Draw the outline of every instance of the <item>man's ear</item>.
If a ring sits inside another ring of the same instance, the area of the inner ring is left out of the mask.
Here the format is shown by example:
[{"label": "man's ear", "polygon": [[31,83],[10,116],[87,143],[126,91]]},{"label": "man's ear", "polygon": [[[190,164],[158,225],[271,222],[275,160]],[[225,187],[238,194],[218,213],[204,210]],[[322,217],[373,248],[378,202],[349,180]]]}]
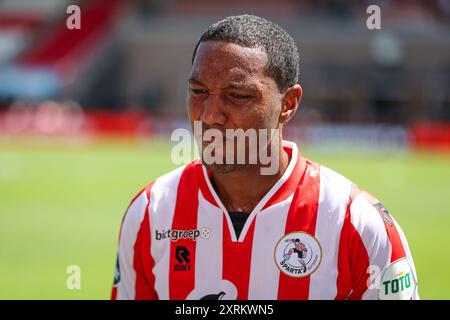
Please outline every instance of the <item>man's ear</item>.
[{"label": "man's ear", "polygon": [[285,91],[282,103],[282,108],[279,120],[280,123],[283,124],[287,123],[294,115],[299,105],[302,95],[302,87],[298,84],[290,87]]}]

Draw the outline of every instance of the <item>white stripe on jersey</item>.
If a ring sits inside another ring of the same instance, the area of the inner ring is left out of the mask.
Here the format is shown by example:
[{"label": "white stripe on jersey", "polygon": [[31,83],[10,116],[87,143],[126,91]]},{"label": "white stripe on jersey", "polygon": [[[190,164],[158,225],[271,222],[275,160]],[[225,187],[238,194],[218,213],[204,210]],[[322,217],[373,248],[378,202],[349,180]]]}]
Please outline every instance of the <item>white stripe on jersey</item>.
[{"label": "white stripe on jersey", "polygon": [[[350,207],[351,212],[350,220],[361,238],[369,258],[369,266],[378,266],[379,270],[383,270],[390,262],[390,258],[392,250],[391,244],[386,231],[384,222],[380,215],[374,206],[364,197],[363,193],[359,193],[353,201]],[[367,289],[363,295],[362,299],[378,299],[378,291],[377,286]]]},{"label": "white stripe on jersey", "polygon": [[259,300],[277,300],[279,277],[279,270],[274,261],[274,253],[275,247],[268,247],[268,244],[277,244],[278,240],[284,236],[285,232],[285,226],[289,210],[292,203],[293,193],[289,198],[262,211],[258,214],[255,223],[255,227],[253,239],[251,266],[250,273],[248,299]]},{"label": "white stripe on jersey", "polygon": [[130,299],[135,299],[135,295],[136,273],[133,266],[134,260],[134,247],[139,229],[144,217],[147,212],[146,209],[148,202],[145,189],[129,207],[125,215],[121,230],[126,230],[126,232],[122,232],[121,238],[119,242],[119,264],[121,272],[121,278],[117,288],[117,300]]},{"label": "white stripe on jersey", "polygon": [[320,166],[320,188],[318,210],[316,224],[315,236],[321,245],[322,251],[322,259],[320,267],[310,276],[310,284],[309,299],[313,300],[322,299],[334,299],[337,292],[336,282],[338,274],[338,261],[339,241],[350,196],[351,190],[351,182],[341,175],[323,166]]},{"label": "white stripe on jersey", "polygon": [[[404,249],[406,254],[407,259],[411,267],[414,276],[416,280],[418,279],[416,270],[414,262],[410,251],[408,242],[402,229],[397,223],[395,219],[393,219],[394,224],[397,231],[399,235]],[[420,298],[418,291],[418,286],[417,284],[417,288],[413,298],[411,299],[415,300],[419,300]]]},{"label": "white stripe on jersey", "polygon": [[154,183],[151,189],[149,211],[150,215],[151,245],[151,254],[155,262],[153,272],[155,276],[155,289],[160,300],[169,300],[169,282],[170,248],[170,241],[158,241],[153,238],[156,231],[166,231],[171,229],[175,208],[177,196],[177,192],[179,181],[185,166],[183,166],[157,179]]},{"label": "white stripe on jersey", "polygon": [[210,287],[216,287],[220,289],[222,278],[222,269],[223,247],[222,243],[223,235],[223,214],[221,209],[206,201],[199,188],[198,197],[199,204],[198,206],[197,227],[200,232],[204,228],[208,228],[210,232],[209,238],[200,237],[196,240],[195,271],[195,289],[199,292]]}]

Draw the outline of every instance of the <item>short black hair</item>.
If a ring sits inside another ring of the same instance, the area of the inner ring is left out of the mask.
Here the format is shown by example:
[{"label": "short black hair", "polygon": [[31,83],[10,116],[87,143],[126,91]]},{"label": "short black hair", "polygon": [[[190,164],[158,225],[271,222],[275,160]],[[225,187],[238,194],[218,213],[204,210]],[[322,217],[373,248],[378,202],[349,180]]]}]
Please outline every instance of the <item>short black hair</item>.
[{"label": "short black hair", "polygon": [[299,54],[294,40],[286,31],[276,24],[265,19],[257,16],[245,14],[246,15],[230,16],[213,24],[202,34],[195,47],[192,59],[193,64],[197,50],[201,42],[212,41],[222,41],[237,44],[246,47],[255,48],[257,47],[263,49],[266,53],[268,58],[267,73],[276,81],[279,91],[281,92],[298,83],[299,65]]}]

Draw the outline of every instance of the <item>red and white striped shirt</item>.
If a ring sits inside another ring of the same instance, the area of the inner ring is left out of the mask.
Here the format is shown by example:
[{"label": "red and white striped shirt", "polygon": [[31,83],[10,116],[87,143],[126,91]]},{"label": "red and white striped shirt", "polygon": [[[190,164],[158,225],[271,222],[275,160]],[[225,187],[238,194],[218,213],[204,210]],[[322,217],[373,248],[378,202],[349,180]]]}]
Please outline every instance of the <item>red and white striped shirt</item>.
[{"label": "red and white striped shirt", "polygon": [[112,299],[378,299],[418,299],[416,272],[407,242],[401,229],[383,206],[367,193],[360,190],[346,178],[301,156],[294,142],[283,141],[283,146],[290,156],[290,162],[285,173],[250,213],[238,239],[230,218],[211,184],[207,169],[198,161],[177,169],[157,179],[140,192],[129,206],[121,227],[116,272],[112,294]]}]

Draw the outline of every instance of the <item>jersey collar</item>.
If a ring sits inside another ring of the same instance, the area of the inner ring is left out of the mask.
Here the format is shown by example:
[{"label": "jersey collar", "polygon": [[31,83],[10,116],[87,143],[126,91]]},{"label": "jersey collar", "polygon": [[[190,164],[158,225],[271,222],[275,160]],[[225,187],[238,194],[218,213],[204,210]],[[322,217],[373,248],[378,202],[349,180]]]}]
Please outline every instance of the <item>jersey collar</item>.
[{"label": "jersey collar", "polygon": [[[283,201],[287,199],[295,192],[304,173],[306,168],[306,160],[301,155],[295,143],[289,141],[283,140],[283,148],[290,156],[290,161],[286,170],[281,177],[256,206],[250,215],[251,216]],[[204,198],[213,205],[220,208],[225,212],[227,212],[218,195],[212,186],[210,179],[211,173],[202,165],[200,161],[197,161],[197,169],[199,181],[199,186]]]}]

